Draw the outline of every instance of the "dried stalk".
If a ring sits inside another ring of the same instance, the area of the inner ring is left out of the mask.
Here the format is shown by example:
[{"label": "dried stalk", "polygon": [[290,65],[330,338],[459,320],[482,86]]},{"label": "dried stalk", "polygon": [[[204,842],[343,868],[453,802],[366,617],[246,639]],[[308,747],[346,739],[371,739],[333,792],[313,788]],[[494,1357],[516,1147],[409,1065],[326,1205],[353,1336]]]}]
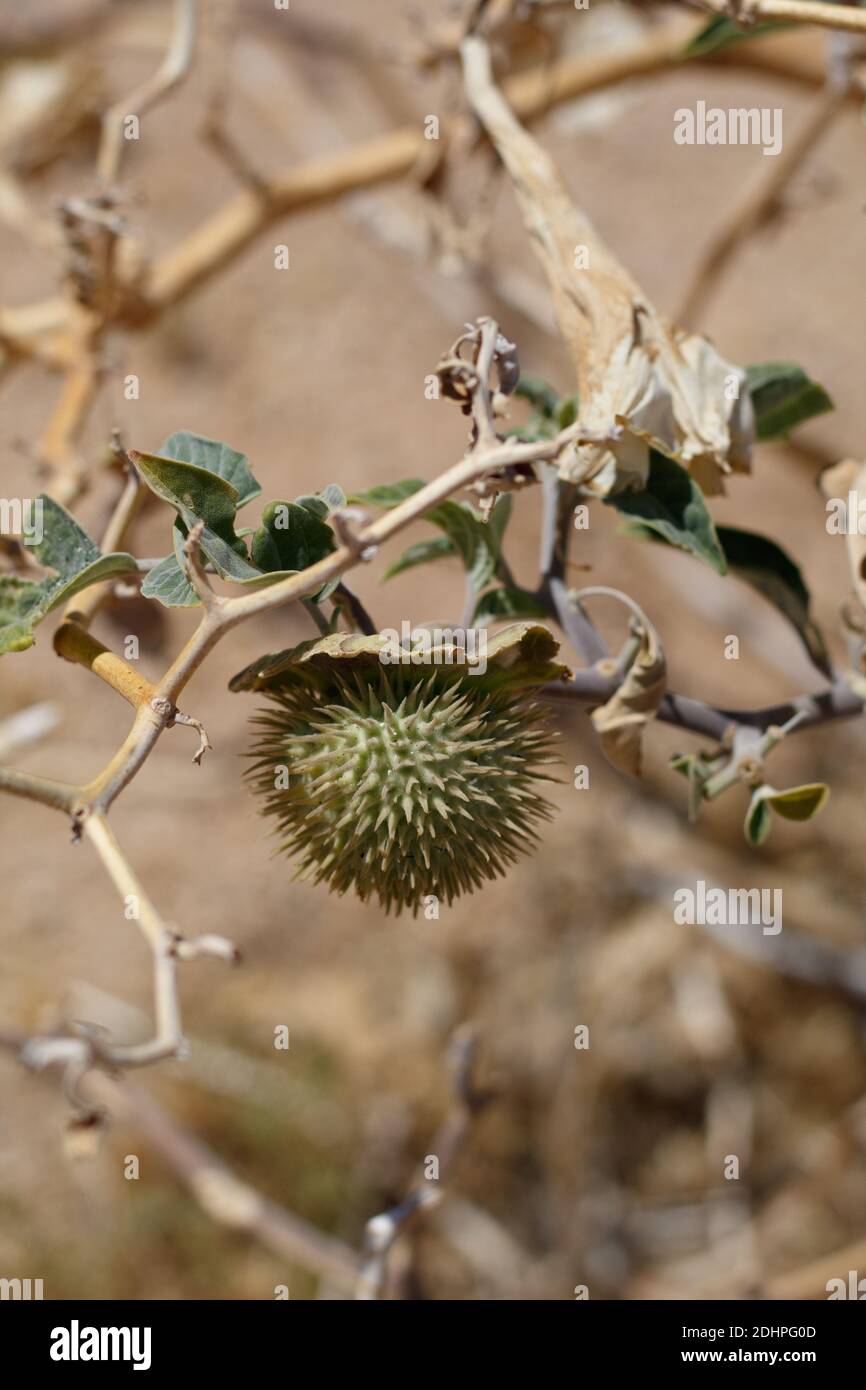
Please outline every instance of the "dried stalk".
[{"label": "dried stalk", "polygon": [[173,30],[168,50],[157,72],[137,89],[121,98],[107,110],[103,118],[103,129],[97,164],[97,173],[103,188],[110,188],[117,179],[123,146],[123,125],[129,115],[140,116],[176,87],[186,75],[192,62],[196,28],[197,0],[175,0]]},{"label": "dried stalk", "polygon": [[444,1187],[469,1136],[474,1118],[490,1097],[478,1090],[474,1077],[478,1037],[471,1027],[457,1029],[451,1045],[453,1105],[431,1144],[431,1153],[438,1161],[438,1175],[435,1180],[422,1175],[403,1200],[396,1206],[370,1219],[366,1225],[363,1258],[355,1293],[356,1300],[367,1301],[383,1298],[388,1279],[388,1260],[398,1239],[412,1229],[423,1216],[438,1208],[445,1196]]},{"label": "dried stalk", "polygon": [[866,14],[842,4],[826,3],[822,0],[700,0],[703,7],[717,14],[733,18],[745,26],[750,25],[759,20],[806,23],[855,33],[866,34]]}]

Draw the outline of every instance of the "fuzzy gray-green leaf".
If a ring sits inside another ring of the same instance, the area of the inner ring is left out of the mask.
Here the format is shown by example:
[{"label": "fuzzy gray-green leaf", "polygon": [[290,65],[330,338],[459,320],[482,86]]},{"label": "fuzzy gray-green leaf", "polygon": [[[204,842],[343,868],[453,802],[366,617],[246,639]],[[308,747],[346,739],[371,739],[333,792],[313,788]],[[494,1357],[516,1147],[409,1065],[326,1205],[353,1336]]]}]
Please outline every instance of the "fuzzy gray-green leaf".
[{"label": "fuzzy gray-green leaf", "polygon": [[638,491],[624,492],[606,499],[606,504],[613,506],[643,532],[644,528],[656,532],[669,543],[702,559],[721,575],[726,573],[726,560],[712,519],[699,486],[684,467],[653,449],[650,455],[650,464],[646,487]]},{"label": "fuzzy gray-green leaf", "polygon": [[137,563],[130,554],[118,552],[103,555],[99,548],[66,509],[43,493],[38,499],[42,512],[42,539],[34,543],[24,538],[23,543],[40,565],[55,572],[39,580],[23,579],[7,575],[0,579],[0,653],[26,650],[33,642],[33,630],[48,613],[91,585],[118,576],[135,572]]}]

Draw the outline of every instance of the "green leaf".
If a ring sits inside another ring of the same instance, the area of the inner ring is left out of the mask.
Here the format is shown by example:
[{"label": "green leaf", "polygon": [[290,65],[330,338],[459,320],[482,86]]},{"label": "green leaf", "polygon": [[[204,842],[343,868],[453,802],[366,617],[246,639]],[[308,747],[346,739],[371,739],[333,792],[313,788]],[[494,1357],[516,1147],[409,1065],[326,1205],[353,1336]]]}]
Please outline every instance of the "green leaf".
[{"label": "green leaf", "polygon": [[253,536],[250,556],[260,571],[296,572],[308,568],[337,548],[332,530],[313,510],[304,504],[305,498],[297,502],[275,501],[268,504],[262,515],[262,524]]},{"label": "green leaf", "polygon": [[297,505],[306,507],[315,516],[322,520],[326,519],[332,512],[346,506],[346,496],[342,488],[338,484],[330,483],[320,493],[304,495],[294,499]]},{"label": "green leaf", "polygon": [[136,562],[130,554],[119,552],[103,555],[99,548],[66,509],[43,493],[38,499],[42,508],[42,540],[37,543],[22,541],[40,565],[56,572],[40,580],[23,579],[10,576],[0,577],[0,653],[25,650],[34,643],[33,630],[49,612],[92,584],[136,571]]},{"label": "green leaf", "polygon": [[[301,497],[295,502],[273,502],[266,507],[259,527],[244,533],[252,536],[250,557],[243,541],[234,531],[234,519],[238,502],[236,483],[244,489],[244,501],[260,491],[241,456],[219,444],[207,456],[212,467],[202,469],[198,464],[136,453],[133,460],[152,489],[179,512],[173,533],[174,553],[159,562],[142,583],[142,595],[160,600],[167,607],[196,605],[199,601],[184,572],[182,545],[191,525],[199,518],[206,523],[200,548],[220,576],[253,590],[269,585],[318,561],[335,548],[333,532],[323,521],[333,507],[346,503],[342,489],[331,483],[322,493]],[[336,581],[317,593],[318,602],[329,594]],[[199,445],[214,443],[193,437]],[[171,436],[174,445],[185,436]]]},{"label": "green leaf", "polygon": [[25,651],[35,643],[31,627],[27,624],[10,624],[0,627],[0,655],[16,652]]},{"label": "green leaf", "polygon": [[376,486],[361,492],[355,493],[350,496],[349,501],[354,504],[369,505],[390,509],[416,493],[425,485],[423,480],[413,479],[407,479],[401,481]]},{"label": "green leaf", "polygon": [[345,492],[339,484],[333,483],[329,483],[322,489],[321,496],[326,503],[330,512],[340,509],[346,506],[347,501]]},{"label": "green leaf", "polygon": [[[182,523],[176,521],[172,534],[174,553],[160,561],[146,577],[141,587],[141,594],[148,598],[155,598],[167,607],[191,607],[199,605],[200,601],[187,576],[184,562],[183,549],[186,533]],[[286,576],[280,571],[264,574],[252,566],[246,578],[233,577],[233,582],[250,591],[270,584]]]},{"label": "green leaf", "polygon": [[575,394],[559,401],[555,414],[557,426],[561,430],[568,428],[575,423],[578,417],[579,397]]},{"label": "green leaf", "polygon": [[46,600],[42,606],[42,614],[46,613],[63,604],[87,587],[123,575],[137,572],[136,560],[128,553],[116,552],[100,556],[97,560],[75,574],[65,576],[59,581],[48,581]]},{"label": "green leaf", "polygon": [[261,488],[251,472],[245,456],[224,443],[185,431],[177,431],[168,438],[159,451],[159,456],[193,464],[223,478],[233,486],[237,494],[237,508],[242,507],[261,493]]},{"label": "green leaf", "polygon": [[[423,513],[424,518],[440,528],[450,541],[454,551],[460,555],[470,581],[476,590],[482,589],[494,575],[498,561],[502,537],[511,512],[511,498],[504,496],[498,499],[487,522],[469,503],[446,500]],[[352,503],[369,504],[390,508],[418,492],[426,484],[412,479],[376,487],[350,497]],[[441,556],[447,553],[444,548],[436,553]],[[429,553],[425,558],[438,557]]]},{"label": "green leaf", "polygon": [[175,555],[169,555],[160,561],[149,571],[141,585],[141,593],[143,597],[156,599],[168,607],[183,607],[194,606],[200,602],[183,569]]},{"label": "green leaf", "polygon": [[505,431],[505,437],[520,442],[533,442],[553,438],[558,431],[554,421],[543,416],[535,414],[530,419],[527,425],[512,427]]},{"label": "green leaf", "polygon": [[[150,572],[141,587],[141,592],[145,597],[158,599],[165,607],[189,607],[198,605],[200,600],[188,580],[180,556],[180,547],[183,542],[183,533],[179,528],[175,531],[177,554],[163,558]],[[234,580],[240,587],[249,592],[270,586],[296,572],[279,569],[265,572],[253,568],[248,578]],[[321,602],[332,593],[339,580],[333,580],[324,586],[309,602]]]},{"label": "green leaf", "polygon": [[823,807],[829,797],[829,787],[824,783],[807,784],[781,791],[768,787],[760,789],[771,807],[784,818],[795,821],[806,821],[815,816]]},{"label": "green leaf", "polygon": [[550,419],[554,418],[560,402],[559,394],[547,383],[543,379],[530,376],[522,375],[514,392],[516,396],[527,400],[544,417]]},{"label": "green leaf", "polygon": [[646,487],[640,491],[624,493],[604,500],[637,524],[638,533],[643,533],[644,529],[657,533],[669,543],[687,551],[705,561],[719,574],[726,574],[726,560],[712,519],[700,489],[687,470],[653,449],[650,454],[650,466]]},{"label": "green leaf", "polygon": [[829,787],[821,782],[799,786],[781,791],[766,784],[759,786],[753,791],[747,812],[744,826],[746,837],[753,845],[760,845],[767,837],[772,823],[772,810],[789,820],[803,823],[818,814],[829,798]]},{"label": "green leaf", "polygon": [[158,455],[132,453],[133,460],[150,488],[179,513],[173,533],[173,554],[166,557],[146,576],[141,588],[142,596],[159,599],[166,607],[195,606],[199,601],[185,574],[180,551],[187,533],[199,518],[205,523],[201,544],[203,554],[221,576],[240,582],[254,583],[260,573],[249,564],[243,538],[234,531],[235,512],[262,492],[250,469],[245,456],[224,443],[181,430],[167,438]]},{"label": "green leaf", "polygon": [[320,520],[325,520],[332,511],[345,507],[346,503],[346,497],[342,488],[337,484],[328,484],[320,493],[304,495],[295,499],[296,505],[304,507]]},{"label": "green leaf", "polygon": [[442,529],[460,556],[470,582],[476,590],[481,590],[494,575],[498,554],[494,536],[469,503],[446,500],[424,514],[425,518]]},{"label": "green leaf", "polygon": [[801,368],[794,363],[783,362],[751,365],[746,368],[747,380],[755,413],[758,440],[767,440],[786,435],[797,425],[808,419],[834,409],[833,402],[823,387],[811,380]]},{"label": "green leaf", "polygon": [[[333,533],[324,520],[334,508],[345,505],[345,494],[337,484],[329,484],[322,492],[301,497],[295,502],[272,502],[265,510],[259,528],[235,532],[237,510],[262,491],[250,470],[245,456],[223,443],[183,431],[169,437],[158,456],[131,451],[131,457],[148,486],[178,512],[173,533],[173,554],[160,561],[145,579],[141,592],[169,606],[193,606],[199,601],[185,574],[182,550],[185,537],[197,522],[202,522],[201,552],[219,575],[252,590],[263,587],[314,563],[336,548]],[[316,598],[320,601],[332,591],[336,581],[320,590]],[[251,555],[247,555],[245,536],[251,536]]]},{"label": "green leaf", "polygon": [[[295,502],[269,502],[261,516],[261,525],[254,535],[250,552],[259,569],[249,588],[258,588],[318,563],[337,548],[333,530],[321,519],[321,507],[309,503],[322,503],[322,498],[300,498]],[[340,580],[331,580],[310,598],[319,604],[334,591]]]},{"label": "green leaf", "polygon": [[499,588],[491,589],[481,596],[472,619],[472,626],[487,626],[493,622],[503,619],[527,619],[542,618],[547,615],[547,610],[528,592],[517,588],[504,586]]},{"label": "green leaf", "polygon": [[502,493],[496,500],[489,514],[486,524],[491,535],[491,539],[497,558],[500,554],[505,531],[511,518],[513,507],[513,498],[511,493]]},{"label": "green leaf", "polygon": [[204,526],[200,544],[202,552],[222,578],[242,580],[256,577],[258,572],[249,562],[244,541],[235,534],[234,524],[239,498],[237,487],[220,474],[196,464],[130,450],[129,455],[144,480],[155,494],[174,507],[187,534],[200,520]]},{"label": "green leaf", "polygon": [[695,754],[674,754],[669,761],[669,767],[687,778],[689,784],[688,813],[690,822],[696,822],[704,797],[704,785],[713,773],[725,761],[725,757],[712,756],[700,751]]},{"label": "green leaf", "polygon": [[414,544],[406,549],[401,556],[388,567],[383,576],[383,581],[391,578],[407,570],[436,559],[456,554],[455,548],[448,536],[444,535],[429,538]]},{"label": "green leaf", "polygon": [[718,16],[710,20],[698,34],[690,40],[682,52],[684,58],[700,58],[718,51],[737,41],[795,26],[787,22],[760,22],[743,29],[733,20],[722,16]]},{"label": "green leaf", "polygon": [[27,545],[40,565],[57,571],[56,578],[48,577],[37,584],[42,593],[38,605],[42,616],[90,585],[121,574],[135,573],[137,567],[135,559],[127,553],[117,552],[104,555],[66,509],[45,494],[40,496],[43,506],[43,540],[37,545]]},{"label": "green leaf", "polygon": [[[774,542],[762,536],[736,528],[718,526],[715,535],[724,555],[728,571],[754,588],[770,601],[795,628],[813,664],[825,675],[831,676],[830,658],[821,631],[810,616],[810,596],[799,569],[783,549]],[[662,543],[671,543],[661,531],[653,528],[641,517],[628,522],[622,529],[625,534]]]},{"label": "green leaf", "polygon": [[0,581],[0,653],[25,650],[33,645],[32,626],[28,619],[29,614],[37,609],[40,595],[40,584],[11,576],[1,576]]},{"label": "green leaf", "polygon": [[754,846],[760,846],[766,839],[770,831],[772,823],[772,812],[765,798],[760,795],[762,789],[758,788],[752,795],[747,811],[744,824],[744,832],[747,840]]},{"label": "green leaf", "polygon": [[305,508],[314,517],[319,520],[323,520],[328,516],[329,512],[328,504],[320,494],[313,494],[311,495],[302,495],[295,499],[295,505]]},{"label": "green leaf", "polygon": [[814,665],[826,675],[831,674],[829,657],[822,633],[810,616],[810,596],[799,569],[783,549],[774,542],[758,534],[730,527],[718,527],[717,534],[731,571],[753,587],[772,603],[796,629]]}]

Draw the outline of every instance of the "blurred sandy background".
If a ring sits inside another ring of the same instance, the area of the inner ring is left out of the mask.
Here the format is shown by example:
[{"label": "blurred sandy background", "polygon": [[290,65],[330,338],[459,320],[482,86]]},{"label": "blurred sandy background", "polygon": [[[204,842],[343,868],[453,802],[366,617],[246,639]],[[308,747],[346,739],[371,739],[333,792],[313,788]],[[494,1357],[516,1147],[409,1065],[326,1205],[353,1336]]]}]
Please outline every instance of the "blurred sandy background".
[{"label": "blurred sandy background", "polygon": [[[227,679],[255,656],[309,635],[306,617],[285,611],[245,625],[219,647],[185,692],[183,705],[206,723],[216,750],[194,769],[188,732],[170,731],[112,812],[116,832],[159,909],[184,931],[229,934],[245,954],[240,971],[198,961],[181,978],[191,1057],[140,1078],[179,1118],[265,1193],[357,1246],[367,1219],[403,1194],[449,1104],[445,1056],[453,1028],[469,1019],[480,1027],[482,1073],[498,1096],[478,1120],[453,1181],[453,1202],[414,1237],[414,1290],[425,1297],[568,1299],[582,1282],[594,1297],[742,1296],[866,1237],[863,728],[853,723],[803,735],[775,756],[776,784],[827,779],[834,793],[820,820],[804,828],[777,823],[764,850],[746,849],[736,792],[687,825],[683,782],[665,767],[670,752],[695,740],[659,726],[646,739],[646,778],[636,786],[609,770],[580,711],[564,714],[564,784],[555,790],[559,813],[541,850],[502,881],[428,922],[383,913],[292,882],[288,865],[274,858],[240,778],[252,701],[226,692]],[[424,378],[467,319],[491,312],[519,345],[524,369],[571,390],[568,361],[552,336],[448,259],[446,275],[387,244],[371,225],[425,227],[419,194],[395,187],[287,219],[149,333],[112,339],[113,369],[83,444],[96,459],[115,424],[135,448],[150,449],[181,427],[223,439],[247,453],[266,497],[291,497],[335,479],[348,490],[406,476],[432,477],[463,451],[465,421],[451,405],[424,399]],[[207,1221],[133,1130],[115,1127],[89,1160],[65,1155],[63,1098],[3,1056],[0,1060],[0,1275],[43,1277],[48,1298],[269,1298],[278,1282],[300,1298],[316,1293],[312,1277]],[[756,149],[685,149],[672,143],[673,110],[695,102],[782,106],[787,137],[811,100],[800,86],[733,70],[685,70],[554,112],[536,127],[598,226],[659,307],[673,308],[713,226],[764,161]],[[800,172],[784,219],[746,245],[701,324],[731,361],[796,360],[828,388],[838,408],[797,435],[833,457],[860,454],[866,418],[860,347],[864,301],[863,127],[853,104]],[[247,0],[235,52],[230,128],[259,168],[272,170],[454,105],[454,81],[341,56],[313,20],[367,45],[410,35],[403,0],[292,0],[291,20]],[[25,801],[2,801],[2,1023],[32,1032],[74,1017],[125,1020],[115,1003],[150,1010],[150,959],[87,844],[72,847],[62,818]],[[673,688],[723,704],[761,705],[819,685],[790,630],[745,588],[684,557],[615,538],[615,516],[597,507],[573,557],[640,599],[665,639]],[[203,60],[179,93],[146,118],[141,141],[124,152],[129,217],[149,254],[165,248],[235,191],[232,176],[196,136],[209,73]],[[761,446],[752,479],[737,478],[715,517],[771,534],[799,560],[838,659],[837,611],[848,587],[843,540],[826,535],[815,465],[792,450]],[[14,764],[71,781],[92,776],[128,729],[127,706],[88,674],[55,659],[48,622],[31,652],[3,660],[0,718],[42,699],[62,706],[60,726]],[[737,887],[782,887],[785,928],[765,964],[672,920],[670,885],[702,878]],[[352,581],[382,626],[456,617],[463,579],[450,560],[380,586],[385,560],[429,530],[420,525]],[[33,495],[33,464],[19,444],[39,437],[59,383],[26,365],[3,385],[0,451],[4,495]],[[112,95],[153,69],[167,33],[167,7],[120,4],[124,24],[77,55]],[[38,209],[92,187],[95,131],[88,127],[24,181]],[[1,301],[18,305],[53,291],[58,265],[6,226],[0,226]],[[194,621],[182,612],[145,626],[139,608],[99,619],[96,632],[111,645],[140,630],[142,671],[159,675]],[[545,291],[509,192],[500,186],[488,251],[495,274]],[[509,536],[513,568],[528,583],[534,574],[539,499],[522,497]],[[822,984],[812,957],[798,981],[780,967],[800,935],[828,949],[849,985]],[[155,505],[136,527],[137,555],[167,553],[170,514]],[[116,485],[103,475],[77,513],[99,535]],[[624,39],[601,12],[591,41]],[[591,790],[572,791],[570,768],[589,765]],[[123,1156],[141,1154],[141,1180],[123,1180]],[[125,373],[140,375],[140,401],[122,400]],[[741,661],[723,659],[724,634],[741,636]],[[273,270],[275,243],[290,246],[291,271]],[[726,1154],[740,1155],[741,1180],[723,1180]],[[290,1027],[291,1050],[274,1052],[273,1028]],[[574,1028],[589,1025],[590,1050],[574,1051]],[[0,55],[0,85],[18,59]]]}]

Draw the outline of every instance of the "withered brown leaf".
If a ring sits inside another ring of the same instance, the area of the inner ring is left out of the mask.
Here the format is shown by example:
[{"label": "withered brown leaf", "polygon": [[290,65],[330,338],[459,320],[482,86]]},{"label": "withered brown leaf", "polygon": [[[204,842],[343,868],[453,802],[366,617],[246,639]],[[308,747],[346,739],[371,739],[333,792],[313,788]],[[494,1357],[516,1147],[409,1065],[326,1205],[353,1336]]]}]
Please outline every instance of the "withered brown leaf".
[{"label": "withered brown leaf", "polygon": [[647,482],[650,445],[685,465],[706,493],[720,493],[724,473],[749,470],[755,420],[744,372],[723,359],[708,340],[673,325],[657,311],[570,198],[553,160],[520,124],[492,79],[489,50],[484,40],[472,35],[461,45],[468,98],[511,176],[527,230],[550,282],[559,326],[575,366],[581,419],[589,439],[604,442],[572,444],[560,458],[560,475],[602,496]]},{"label": "withered brown leaf", "polygon": [[640,627],[640,647],[624,678],[609,701],[592,711],[591,718],[605,754],[611,763],[623,771],[639,777],[641,769],[641,741],[644,728],[655,717],[666,691],[666,666],[665,657],[655,630],[648,624]]}]

